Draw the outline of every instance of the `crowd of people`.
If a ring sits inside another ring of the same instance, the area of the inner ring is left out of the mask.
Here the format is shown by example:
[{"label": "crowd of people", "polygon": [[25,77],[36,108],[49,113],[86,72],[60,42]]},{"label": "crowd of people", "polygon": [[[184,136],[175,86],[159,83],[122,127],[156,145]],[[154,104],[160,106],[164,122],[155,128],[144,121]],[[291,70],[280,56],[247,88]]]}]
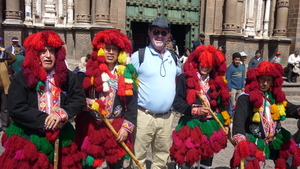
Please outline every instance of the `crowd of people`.
[{"label": "crowd of people", "polygon": [[[165,18],[156,18],[149,27],[148,34],[151,44],[131,54],[133,43],[130,34],[125,35],[115,28],[98,32],[92,40],[92,53],[81,58],[81,63],[73,72],[68,69],[65,61],[66,53],[62,39],[54,31],[48,30],[32,34],[25,39],[24,47],[19,45],[16,37],[12,37],[12,46],[7,49],[0,47],[1,54],[0,65],[1,80],[0,81],[2,127],[3,132],[2,145],[5,149],[0,156],[0,165],[6,169],[29,168],[55,169],[59,168],[72,169],[91,169],[100,167],[105,161],[110,169],[122,168],[124,159],[131,157],[131,169],[146,168],[147,151],[151,145],[152,159],[151,168],[166,169],[169,158],[175,162],[178,169],[188,169],[196,165],[212,167],[214,155],[227,146],[228,139],[235,147],[230,164],[232,168],[243,165],[247,168],[256,169],[267,159],[273,160],[276,168],[290,168],[300,166],[300,148],[292,138],[292,134],[281,126],[281,122],[287,118],[300,118],[300,105],[295,105],[286,100],[282,87],[284,70],[280,64],[280,52],[277,52],[271,62],[263,61],[260,49],[250,61],[246,72],[245,61],[248,55],[244,52],[237,52],[232,55],[232,63],[227,68],[225,55],[226,49],[222,45],[217,48],[211,45],[204,46],[205,35],[200,34],[192,49],[186,49],[183,56],[179,58],[176,51],[176,41],[172,39],[170,27]],[[296,71],[300,62],[299,52],[295,51],[288,59],[289,69],[294,73],[288,74],[288,81],[295,81]],[[174,131],[172,127],[175,109],[181,116]],[[13,77],[9,77],[8,68],[11,64],[14,70]],[[75,117],[75,126],[69,122]]]}]

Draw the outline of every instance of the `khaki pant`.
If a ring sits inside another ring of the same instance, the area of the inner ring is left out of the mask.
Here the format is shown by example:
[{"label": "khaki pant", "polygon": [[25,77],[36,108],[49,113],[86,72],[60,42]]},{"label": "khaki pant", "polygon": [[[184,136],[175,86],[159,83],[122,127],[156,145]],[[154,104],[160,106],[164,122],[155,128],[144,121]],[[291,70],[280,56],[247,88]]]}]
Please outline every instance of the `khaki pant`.
[{"label": "khaki pant", "polygon": [[237,97],[242,93],[241,89],[237,90],[239,89],[236,89],[232,88],[231,95],[231,99],[232,107],[235,107]]},{"label": "khaki pant", "polygon": [[[147,150],[151,144],[152,158],[152,162],[151,169],[167,169],[167,164],[169,156],[169,149],[171,146],[171,141],[172,125],[174,118],[174,113],[169,113],[165,115],[157,117],[154,117],[140,110],[138,110],[137,122],[136,131],[134,139],[134,153],[137,159],[141,164],[146,169],[146,165],[145,161],[146,161]],[[131,163],[133,169],[138,169],[138,167],[133,160]]]}]

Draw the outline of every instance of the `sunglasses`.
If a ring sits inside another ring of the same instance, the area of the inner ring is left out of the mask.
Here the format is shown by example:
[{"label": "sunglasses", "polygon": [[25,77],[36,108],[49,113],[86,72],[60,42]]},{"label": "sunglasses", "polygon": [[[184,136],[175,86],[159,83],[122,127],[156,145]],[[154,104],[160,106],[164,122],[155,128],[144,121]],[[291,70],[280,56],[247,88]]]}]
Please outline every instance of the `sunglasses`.
[{"label": "sunglasses", "polygon": [[164,31],[154,30],[153,33],[154,36],[160,35],[161,34],[163,36],[167,36],[168,32],[166,31]]}]

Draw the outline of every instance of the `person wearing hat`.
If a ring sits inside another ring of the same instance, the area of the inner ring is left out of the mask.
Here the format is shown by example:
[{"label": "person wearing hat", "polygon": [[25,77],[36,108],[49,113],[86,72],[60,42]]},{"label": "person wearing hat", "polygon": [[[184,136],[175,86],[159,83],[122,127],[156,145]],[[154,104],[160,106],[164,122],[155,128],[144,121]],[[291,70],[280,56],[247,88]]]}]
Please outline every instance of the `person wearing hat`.
[{"label": "person wearing hat", "polygon": [[240,96],[237,101],[235,111],[232,134],[235,145],[235,151],[229,165],[233,168],[240,166],[240,163],[244,158],[245,168],[252,168],[259,169],[261,164],[265,163],[265,160],[270,159],[275,162],[275,168],[284,168],[300,166],[300,147],[296,145],[295,141],[291,139],[291,133],[281,126],[281,122],[287,118],[300,118],[300,105],[295,105],[286,100],[286,96],[282,89],[283,77],[282,79],[283,69],[281,64],[264,61],[257,66],[259,67],[248,70],[246,81],[245,93]]},{"label": "person wearing hat", "polygon": [[[172,126],[174,115],[170,110],[175,96],[175,83],[176,77],[182,72],[178,58],[176,65],[175,60],[171,55],[170,51],[165,48],[166,43],[170,35],[170,29],[167,21],[163,18],[155,18],[149,28],[148,33],[150,40],[150,44],[145,48],[144,61],[140,64],[139,54],[139,50],[132,55],[131,60],[139,75],[138,109],[136,133],[134,140],[134,154],[142,165],[146,168],[146,158],[147,150],[151,144],[152,150],[152,168],[157,168],[166,169],[169,155],[169,149],[171,145],[171,138]],[[132,168],[136,169],[139,167],[132,162]]]},{"label": "person wearing hat", "polygon": [[[75,131],[73,125],[68,121],[78,114],[80,110],[84,108],[85,104],[85,95],[83,90],[75,75],[67,69],[64,61],[66,56],[66,49],[63,47],[64,43],[61,39],[58,34],[51,30],[47,30],[32,34],[26,38],[24,44],[27,50],[27,54],[23,63],[23,69],[19,71],[12,80],[9,90],[8,101],[8,112],[13,122],[7,129],[2,138],[2,144],[5,149],[0,158],[0,164],[1,168],[9,169],[24,168],[41,168],[45,169],[62,168],[66,168],[81,169],[83,154],[79,151],[75,142]],[[59,138],[59,147],[55,151],[57,140]],[[57,158],[53,155],[59,153]],[[54,163],[55,159],[58,163]]]},{"label": "person wearing hat", "polygon": [[226,59],[223,53],[211,45],[208,46],[202,45],[192,52],[189,57],[184,66],[184,72],[177,78],[176,94],[173,105],[176,111],[180,112],[182,115],[178,122],[178,124],[172,134],[173,142],[170,152],[171,160],[173,160],[177,163],[177,167],[183,169],[189,169],[192,165],[200,160],[200,164],[210,167],[212,164],[214,154],[225,148],[227,144],[227,138],[226,134],[210,113],[210,109],[215,114],[222,124],[226,126],[228,132],[228,126],[231,122],[230,117],[226,109],[229,103],[230,98],[227,83],[224,77],[227,65],[225,61]]},{"label": "person wearing hat", "polygon": [[288,71],[287,82],[289,83],[293,82],[291,83],[296,83],[297,81],[297,79],[298,73],[296,73],[293,71],[294,67],[299,66],[300,62],[299,50],[298,52],[298,50],[296,51],[292,54],[289,56],[288,61]]},{"label": "person wearing hat", "polygon": [[205,35],[203,34],[199,34],[199,38],[194,41],[193,46],[193,50],[194,50],[199,46],[204,45]]},{"label": "person wearing hat", "polygon": [[[118,30],[114,29],[109,29],[97,33],[93,39],[92,44],[93,51],[90,58],[87,63],[84,79],[82,85],[86,93],[86,97],[87,108],[78,115],[75,120],[77,133],[78,143],[84,155],[84,168],[96,168],[101,166],[104,160],[108,163],[109,168],[114,169],[122,168],[123,164],[123,160],[126,154],[126,150],[118,143],[123,142],[132,150],[132,132],[136,126],[137,108],[137,74],[135,69],[131,63],[129,57],[132,50],[132,46],[130,40],[122,33]],[[117,139],[113,133],[103,121],[99,113],[102,113],[111,124],[114,129],[119,133]],[[78,76],[84,74],[79,72]]]},{"label": "person wearing hat", "polygon": [[280,63],[281,61],[281,57],[280,59],[281,53],[280,51],[277,51],[275,56],[274,56],[270,62],[273,63]]},{"label": "person wearing hat", "polygon": [[6,48],[12,53],[14,53],[15,46],[16,47],[20,47],[22,50],[22,55],[25,56],[26,54],[25,48],[23,46],[19,45],[19,39],[16,37],[12,37],[11,41],[12,43],[12,45]]},{"label": "person wearing hat", "polygon": [[244,52],[240,52],[241,57],[240,62],[240,66],[242,66],[243,70],[243,76],[245,81],[246,69],[245,62],[247,58],[248,55],[243,51]]}]

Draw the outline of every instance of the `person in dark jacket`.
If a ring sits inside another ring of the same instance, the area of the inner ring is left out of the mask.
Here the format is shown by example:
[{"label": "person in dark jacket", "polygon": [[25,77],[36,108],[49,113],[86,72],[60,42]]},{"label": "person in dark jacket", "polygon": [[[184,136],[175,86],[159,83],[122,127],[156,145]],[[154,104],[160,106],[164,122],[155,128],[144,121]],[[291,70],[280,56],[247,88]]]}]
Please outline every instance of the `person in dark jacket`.
[{"label": "person in dark jacket", "polygon": [[255,52],[255,56],[251,58],[248,64],[248,70],[254,68],[256,68],[259,64],[260,63],[264,60],[262,59],[261,54],[262,54],[260,50],[258,50]]},{"label": "person in dark jacket", "polygon": [[[79,151],[75,142],[75,131],[72,125],[68,120],[76,116],[85,105],[85,97],[84,92],[76,77],[72,72],[68,70],[64,62],[66,54],[65,48],[63,47],[64,43],[57,34],[52,30],[38,32],[27,37],[24,44],[27,50],[27,55],[23,63],[24,69],[18,72],[13,79],[9,89],[8,102],[8,112],[13,122],[7,129],[2,138],[2,144],[6,150],[0,155],[0,164],[1,168],[9,169],[24,168],[34,168],[53,169],[53,167],[62,168],[66,168],[81,169],[83,154]],[[56,142],[59,138],[59,148],[54,152]],[[54,153],[59,153],[57,158],[54,157]]]},{"label": "person in dark jacket", "polygon": [[[96,168],[101,166],[103,161],[106,161],[108,165],[111,169],[117,169],[122,168],[123,160],[126,153],[123,147],[118,143],[122,141],[132,150],[132,132],[136,125],[137,117],[137,86],[136,82],[137,74],[135,69],[131,63],[129,58],[132,48],[130,40],[122,33],[114,28],[109,30],[101,31],[96,34],[92,42],[93,48],[90,59],[88,60],[85,74],[78,71],[78,76],[86,75],[82,84],[87,96],[86,101],[88,107],[76,117],[76,128],[78,135],[81,151],[85,153],[84,168]],[[119,133],[117,138],[103,121],[103,120],[99,113],[106,117],[114,128]]]},{"label": "person in dark jacket", "polygon": [[[300,105],[295,105],[287,101],[284,93],[282,89],[283,78],[282,80],[283,69],[281,64],[264,61],[256,68],[248,70],[247,75],[245,93],[240,96],[237,101],[233,123],[233,131],[232,133],[235,144],[235,150],[230,164],[232,168],[240,166],[241,160],[245,160],[246,168],[252,168],[259,169],[261,164],[265,163],[265,160],[270,159],[275,162],[275,168],[287,168],[300,166],[300,148],[291,137],[291,133],[281,126],[281,122],[287,118],[300,118]],[[293,160],[288,160],[290,158]]]},{"label": "person in dark jacket", "polygon": [[20,47],[22,50],[22,55],[25,56],[26,55],[26,51],[24,47],[25,46],[20,45],[19,43],[19,39],[16,37],[12,37],[11,41],[12,43],[12,45],[6,48],[12,53],[14,53],[15,47]]}]

